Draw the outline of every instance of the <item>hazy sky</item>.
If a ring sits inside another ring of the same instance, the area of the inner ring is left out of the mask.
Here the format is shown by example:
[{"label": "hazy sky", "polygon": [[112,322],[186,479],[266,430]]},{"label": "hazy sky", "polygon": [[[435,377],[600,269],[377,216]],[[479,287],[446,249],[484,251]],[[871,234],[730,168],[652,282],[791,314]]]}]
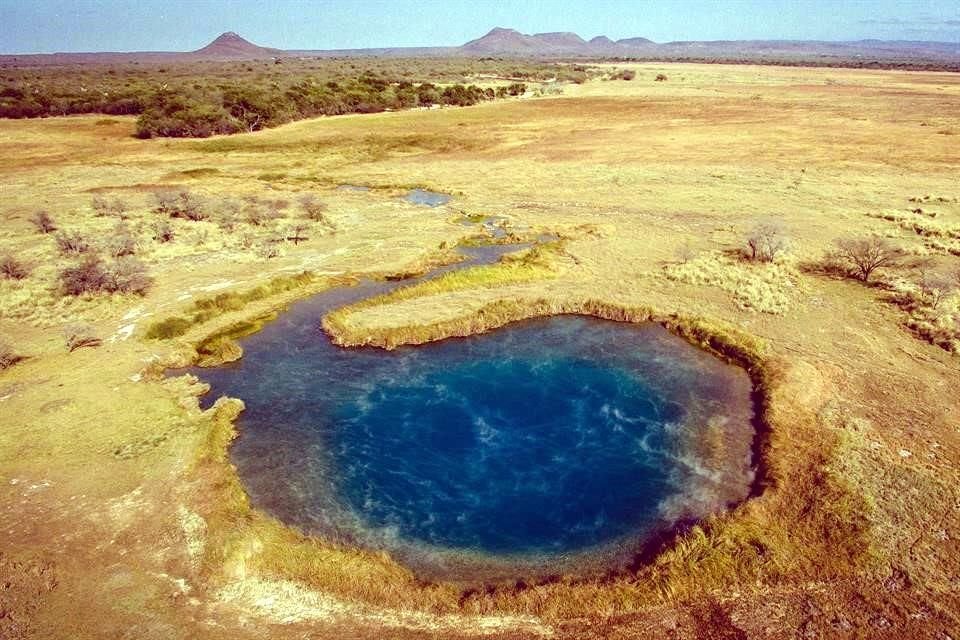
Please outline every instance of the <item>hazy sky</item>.
[{"label": "hazy sky", "polygon": [[615,39],[642,35],[656,41],[726,39],[812,39],[835,40],[874,38],[960,42],[960,3],[956,0],[647,0],[418,0],[0,0],[0,53],[72,51],[191,50],[201,47],[223,31],[235,31],[257,44],[288,49],[322,49],[403,46],[458,45],[481,35],[494,26],[512,27],[524,32],[574,31],[587,38],[603,34]]}]

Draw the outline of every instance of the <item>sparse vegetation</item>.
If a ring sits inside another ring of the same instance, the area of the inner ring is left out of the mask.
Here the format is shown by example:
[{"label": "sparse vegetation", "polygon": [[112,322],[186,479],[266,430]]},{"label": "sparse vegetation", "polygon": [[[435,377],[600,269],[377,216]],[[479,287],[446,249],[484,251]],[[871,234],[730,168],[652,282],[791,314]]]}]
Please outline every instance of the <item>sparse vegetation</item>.
[{"label": "sparse vegetation", "polygon": [[47,234],[57,230],[57,225],[48,211],[40,210],[35,213],[31,218],[31,222],[41,234]]},{"label": "sparse vegetation", "polygon": [[801,290],[800,275],[791,265],[779,262],[767,261],[753,264],[733,259],[719,252],[704,252],[689,261],[665,266],[663,272],[666,278],[688,284],[713,286],[730,293],[739,308],[773,314],[782,314],[791,308],[796,300],[797,293]]},{"label": "sparse vegetation", "polygon": [[108,255],[115,258],[135,255],[137,248],[137,240],[129,226],[121,222],[115,227],[105,243],[105,249]]},{"label": "sparse vegetation", "polygon": [[310,193],[300,196],[300,204],[304,212],[305,217],[310,221],[322,223],[328,226],[332,226],[327,216],[328,207],[326,203],[319,201],[315,195]]},{"label": "sparse vegetation", "polygon": [[12,346],[3,340],[0,340],[0,371],[7,369],[23,359]]},{"label": "sparse vegetation", "polygon": [[83,323],[75,323],[65,327],[63,332],[67,348],[69,352],[73,352],[80,348],[89,347],[97,347],[101,345],[102,341],[97,335],[94,329],[91,325]]},{"label": "sparse vegetation", "polygon": [[179,218],[191,221],[198,221],[205,220],[208,216],[200,199],[187,190],[163,191],[154,194],[156,205],[154,211],[159,214],[173,218]]},{"label": "sparse vegetation", "polygon": [[175,231],[172,225],[167,220],[158,220],[153,223],[152,228],[152,238],[159,243],[167,243],[173,241],[175,237]]},{"label": "sparse vegetation", "polygon": [[128,207],[124,201],[118,198],[110,200],[100,195],[97,195],[92,198],[91,206],[96,216],[111,217],[116,217],[122,219],[126,218]]},{"label": "sparse vegetation", "polygon": [[55,239],[60,252],[65,255],[79,255],[89,252],[92,248],[92,244],[85,234],[79,231],[65,231],[56,235]]},{"label": "sparse vegetation", "polygon": [[28,266],[11,254],[0,255],[0,276],[12,280],[21,280],[29,276],[30,270]]}]

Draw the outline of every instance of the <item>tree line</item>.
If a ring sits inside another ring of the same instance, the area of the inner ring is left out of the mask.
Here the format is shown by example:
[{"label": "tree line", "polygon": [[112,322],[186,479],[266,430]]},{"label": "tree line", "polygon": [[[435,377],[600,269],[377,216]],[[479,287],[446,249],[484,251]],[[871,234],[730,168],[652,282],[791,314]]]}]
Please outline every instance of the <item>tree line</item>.
[{"label": "tree line", "polygon": [[207,137],[212,135],[250,132],[304,118],[352,113],[371,113],[437,105],[467,106],[488,100],[525,94],[526,84],[516,83],[495,88],[461,84],[439,86],[429,82],[391,81],[370,72],[352,78],[320,82],[307,78],[284,87],[277,84],[221,83],[217,85],[152,89],[148,92],[135,86],[108,92],[73,91],[45,91],[8,86],[0,90],[0,118],[26,118],[91,113],[114,115],[138,115],[136,134],[140,138],[163,137]]}]

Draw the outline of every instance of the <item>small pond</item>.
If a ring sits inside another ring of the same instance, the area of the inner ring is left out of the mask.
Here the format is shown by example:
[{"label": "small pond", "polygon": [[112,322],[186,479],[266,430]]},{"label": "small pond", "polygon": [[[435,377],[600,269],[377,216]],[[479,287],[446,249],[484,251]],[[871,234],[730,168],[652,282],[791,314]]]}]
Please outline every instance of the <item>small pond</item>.
[{"label": "small pond", "polygon": [[413,189],[404,197],[405,201],[418,205],[430,207],[437,207],[448,203],[451,199],[451,195],[420,189]]},{"label": "small pond", "polygon": [[[483,335],[385,351],[371,348],[345,349],[334,346],[319,327],[319,320],[329,309],[397,287],[397,283],[367,282],[357,287],[334,289],[292,306],[258,333],[243,339],[244,357],[236,363],[194,371],[213,387],[205,403],[225,394],[246,402],[230,454],[255,505],[306,531],[359,546],[388,551],[424,578],[471,582],[568,573],[593,574],[628,565],[645,544],[680,521],[698,518],[744,500],[752,483],[752,413],[750,380],[744,371],[719,360],[653,324],[631,325],[569,315],[523,322]],[[465,249],[470,263],[491,262],[514,246]]]}]

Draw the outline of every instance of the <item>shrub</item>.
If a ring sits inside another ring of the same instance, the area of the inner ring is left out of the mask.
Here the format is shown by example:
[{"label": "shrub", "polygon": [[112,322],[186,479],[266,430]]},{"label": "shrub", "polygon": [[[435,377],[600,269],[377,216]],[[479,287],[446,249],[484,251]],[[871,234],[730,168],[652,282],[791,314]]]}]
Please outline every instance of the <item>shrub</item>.
[{"label": "shrub", "polygon": [[83,347],[96,347],[101,345],[102,341],[96,334],[92,326],[88,324],[72,324],[64,328],[64,336],[67,348],[71,352]]},{"label": "shrub", "polygon": [[157,192],[153,195],[157,203],[154,209],[156,213],[173,218],[179,218],[194,221],[199,221],[207,219],[208,215],[199,199],[186,190],[170,191]]},{"label": "shrub", "polygon": [[0,370],[7,369],[23,359],[9,344],[4,341],[0,341]]},{"label": "shrub", "polygon": [[153,239],[160,243],[166,243],[172,241],[175,236],[175,231],[172,225],[167,220],[159,220],[154,223],[151,229]]},{"label": "shrub", "polygon": [[665,74],[661,73],[660,73],[656,75],[655,80],[655,81],[659,82],[663,82],[668,80],[668,78]]},{"label": "shrub", "polygon": [[152,279],[148,274],[143,262],[130,256],[126,256],[119,259],[108,268],[108,292],[116,292],[128,294],[145,295],[152,284]]},{"label": "shrub", "polygon": [[903,251],[889,243],[886,239],[876,236],[866,238],[851,238],[836,241],[836,250],[833,257],[848,267],[850,272],[858,279],[866,283],[876,270],[894,265],[903,255]]},{"label": "shrub", "polygon": [[280,255],[280,250],[276,242],[270,241],[269,240],[263,242],[258,248],[257,254],[264,259],[269,259],[277,257]]},{"label": "shrub", "polygon": [[686,264],[696,257],[696,252],[693,248],[688,240],[676,249],[675,254],[679,263]]},{"label": "shrub", "polygon": [[283,216],[282,210],[284,201],[261,200],[255,196],[248,196],[244,198],[245,204],[243,210],[244,219],[250,224],[254,226],[262,226],[274,220]]},{"label": "shrub", "polygon": [[328,208],[327,204],[318,200],[314,194],[304,194],[300,199],[300,203],[306,218],[312,221],[329,224],[326,214]]},{"label": "shrub", "polygon": [[168,339],[180,336],[186,333],[193,324],[190,320],[182,317],[171,317],[164,320],[153,323],[145,334],[148,339]]},{"label": "shrub", "polygon": [[26,278],[29,274],[29,268],[19,260],[10,254],[6,254],[0,257],[0,275],[8,279],[20,280]]},{"label": "shrub", "polygon": [[99,195],[95,195],[92,200],[91,206],[97,216],[115,216],[125,220],[127,209],[127,204],[118,198],[114,198],[111,202],[104,197]]},{"label": "shrub", "polygon": [[636,76],[636,72],[631,69],[627,69],[620,72],[619,76],[621,80],[628,81],[632,81]]},{"label": "shrub", "polygon": [[763,223],[756,226],[749,234],[746,241],[747,247],[747,257],[751,260],[759,262],[771,262],[786,249],[788,241],[782,227],[776,223]]},{"label": "shrub", "polygon": [[112,235],[107,240],[105,244],[105,251],[112,257],[116,258],[133,255],[136,251],[137,247],[137,241],[129,227],[122,222],[114,228]]},{"label": "shrub", "polygon": [[57,245],[61,253],[67,255],[78,255],[89,252],[92,246],[89,239],[78,231],[71,232],[62,232],[56,235],[56,239]]},{"label": "shrub", "polygon": [[134,257],[126,256],[118,259],[110,265],[105,265],[98,256],[92,255],[78,265],[63,269],[59,275],[63,291],[67,295],[75,295],[106,293],[129,293],[144,295],[152,283],[152,279],[147,275],[145,265]]},{"label": "shrub", "polygon": [[55,222],[49,212],[44,210],[40,210],[35,213],[30,220],[40,233],[47,234],[57,230]]}]

